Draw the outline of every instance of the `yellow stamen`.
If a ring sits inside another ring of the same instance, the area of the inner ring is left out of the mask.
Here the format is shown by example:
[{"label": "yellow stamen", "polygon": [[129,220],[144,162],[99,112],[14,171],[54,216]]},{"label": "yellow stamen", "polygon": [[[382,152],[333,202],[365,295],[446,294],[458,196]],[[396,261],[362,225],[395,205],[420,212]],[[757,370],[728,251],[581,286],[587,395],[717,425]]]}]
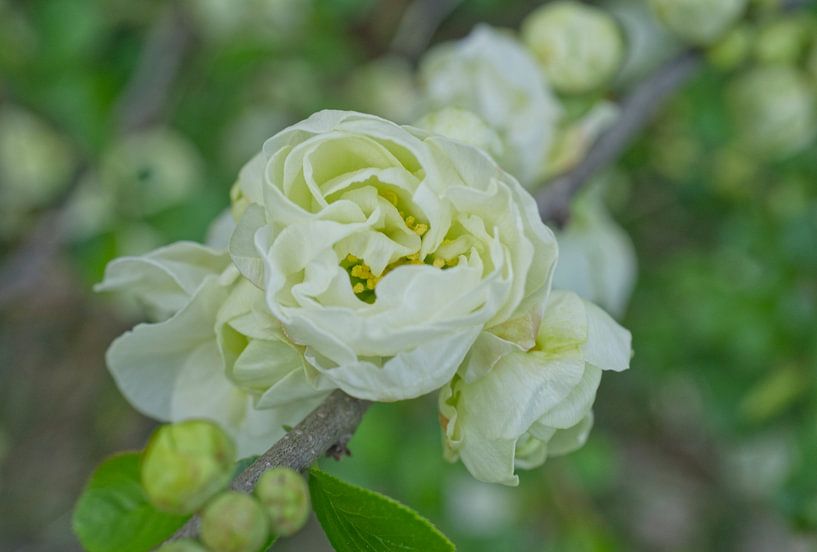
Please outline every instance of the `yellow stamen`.
[{"label": "yellow stamen", "polygon": [[375,277],[367,265],[363,264],[359,264],[352,267],[350,274],[354,277],[362,279],[367,279]]},{"label": "yellow stamen", "polygon": [[363,283],[359,282],[353,286],[353,292],[356,294],[360,294],[364,292],[366,288]]},{"label": "yellow stamen", "polygon": [[446,265],[446,261],[442,258],[437,257],[439,258],[435,258],[432,264],[433,266],[437,268],[441,268]]},{"label": "yellow stamen", "polygon": [[366,287],[370,290],[374,290],[378,281],[378,279],[374,278],[369,278],[366,283]]},{"label": "yellow stamen", "polygon": [[423,236],[428,230],[428,225],[423,223],[418,223],[413,229],[414,232],[419,236]]}]

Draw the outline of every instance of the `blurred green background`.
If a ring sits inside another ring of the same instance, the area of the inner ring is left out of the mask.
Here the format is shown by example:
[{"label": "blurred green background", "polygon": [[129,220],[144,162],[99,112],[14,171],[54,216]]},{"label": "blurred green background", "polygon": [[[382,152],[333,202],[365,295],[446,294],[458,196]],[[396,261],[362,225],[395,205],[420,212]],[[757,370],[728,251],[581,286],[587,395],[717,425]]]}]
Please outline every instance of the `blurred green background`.
[{"label": "blurred green background", "polygon": [[[138,312],[91,293],[109,259],[180,239],[204,240],[209,222],[229,204],[229,189],[241,165],[275,132],[325,106],[377,111],[396,96],[410,93],[398,67],[384,91],[367,80],[366,64],[399,48],[413,64],[420,53],[410,40],[394,41],[409,0],[182,0],[177,2],[109,0],[0,0],[0,551],[79,550],[70,530],[70,508],[94,465],[112,451],[141,448],[154,423],[136,414],[118,393],[104,367],[104,351],[111,340],[138,319]],[[763,160],[734,147],[740,132],[729,116],[730,73],[707,68],[665,110],[619,163],[611,192],[613,215],[633,237],[639,261],[638,283],[623,322],[633,332],[636,354],[630,371],[604,379],[596,405],[596,426],[585,448],[522,475],[519,489],[490,486],[474,481],[461,466],[442,461],[435,397],[372,408],[350,446],[354,456],[324,468],[409,504],[434,521],[464,551],[738,550],[742,551],[817,550],[817,145],[778,161]],[[468,0],[454,6],[430,38],[434,42],[465,36],[477,22],[512,27],[541,2],[517,0]],[[278,546],[281,550],[325,550],[329,548],[314,522],[304,533]],[[423,28],[412,35],[423,49]]]}]

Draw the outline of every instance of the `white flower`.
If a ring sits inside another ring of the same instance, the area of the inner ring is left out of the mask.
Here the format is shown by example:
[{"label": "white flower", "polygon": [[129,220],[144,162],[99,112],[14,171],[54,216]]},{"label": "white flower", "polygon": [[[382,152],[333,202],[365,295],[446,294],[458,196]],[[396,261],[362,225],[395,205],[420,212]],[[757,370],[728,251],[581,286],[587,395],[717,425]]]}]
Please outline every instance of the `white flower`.
[{"label": "white flower", "polygon": [[267,305],[290,339],[305,347],[305,358],[330,382],[353,396],[382,401],[400,400],[425,394],[448,383],[482,328],[496,326],[540,304],[547,293],[556,257],[556,244],[551,232],[540,220],[533,198],[479,149],[416,129],[401,127],[372,115],[325,110],[267,140],[261,153],[241,171],[235,196],[243,214],[229,247],[234,263],[248,279],[265,289]]},{"label": "white flower", "polygon": [[548,155],[555,127],[561,114],[561,108],[551,93],[541,69],[529,51],[510,34],[480,25],[467,37],[461,41],[441,45],[430,51],[421,62],[420,74],[429,110],[456,107],[474,112],[495,129],[504,145],[499,164],[516,177],[526,186],[533,186],[541,176],[543,161]]},{"label": "white flower", "polygon": [[574,291],[587,300],[599,305],[618,318],[623,314],[629,302],[637,274],[637,261],[632,241],[623,229],[614,221],[597,194],[589,194],[572,203],[570,219],[566,227],[557,234],[560,256],[553,283],[556,288]]},{"label": "white flower", "polygon": [[728,97],[736,122],[740,141],[752,151],[765,157],[782,158],[799,152],[813,141],[817,132],[817,101],[814,88],[797,69],[782,65],[756,67],[741,75],[729,86]]},{"label": "white flower", "polygon": [[628,368],[631,354],[631,335],[601,310],[570,292],[554,291],[550,296],[540,324],[535,332],[535,345],[530,349],[491,332],[483,332],[455,379],[440,392],[439,404],[447,455],[451,461],[460,458],[473,476],[482,481],[514,485],[518,483],[515,467],[528,469],[542,464],[547,457],[570,452],[584,443],[593,421],[591,409],[603,370],[623,371]]},{"label": "white flower", "polygon": [[701,45],[708,45],[713,43],[725,33],[741,16],[746,8],[747,0],[648,0],[659,20],[671,31],[686,41]]},{"label": "white flower", "polygon": [[610,81],[621,65],[624,54],[624,45],[621,32],[616,23],[604,10],[571,0],[564,0],[545,4],[530,14],[522,24],[521,33],[524,42],[536,56],[554,89],[565,94],[581,94],[597,89]]},{"label": "white flower", "polygon": [[217,422],[236,440],[240,456],[261,453],[284,434],[283,425],[294,425],[319,404],[329,388],[312,385],[300,350],[287,340],[278,323],[265,309],[262,292],[241,277],[231,265],[227,253],[193,243],[180,242],[140,257],[127,257],[113,261],[106,270],[105,280],[96,288],[100,291],[123,291],[133,295],[148,307],[158,322],[138,325],[114,341],[107,353],[108,366],[120,390],[136,409],[148,416],[163,421],[179,421],[192,418],[205,418]]}]

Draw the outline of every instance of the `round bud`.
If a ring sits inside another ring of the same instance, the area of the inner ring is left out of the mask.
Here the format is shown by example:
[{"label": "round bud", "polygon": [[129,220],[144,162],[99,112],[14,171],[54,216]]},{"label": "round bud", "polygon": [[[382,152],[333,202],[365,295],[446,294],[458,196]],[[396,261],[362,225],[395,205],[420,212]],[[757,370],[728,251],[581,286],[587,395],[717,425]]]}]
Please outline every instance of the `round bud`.
[{"label": "round bud", "polygon": [[273,532],[282,536],[289,536],[300,530],[306,522],[310,511],[309,491],[305,480],[299,473],[289,468],[281,467],[271,469],[263,474],[256,485],[255,492],[262,504],[270,520]]},{"label": "round bud", "polygon": [[159,212],[182,202],[198,189],[202,181],[203,161],[195,146],[183,135],[168,129],[152,129],[131,134],[114,143],[101,160],[99,170],[100,180],[116,194],[118,209],[127,216],[139,218]]},{"label": "round bud", "polygon": [[708,60],[715,66],[724,70],[734,69],[743,63],[747,58],[752,48],[754,32],[748,25],[739,25],[732,29],[712,46],[707,53]]},{"label": "round bud", "polygon": [[521,32],[524,42],[535,55],[554,89],[565,94],[579,94],[592,91],[610,81],[622,64],[624,53],[622,33],[614,19],[601,9],[570,0],[547,3],[530,14],[522,24]]},{"label": "round bud", "polygon": [[747,0],[648,0],[659,20],[672,32],[686,41],[700,45],[710,45],[722,36],[741,16],[746,8]]},{"label": "round bud", "polygon": [[156,550],[156,552],[207,552],[206,549],[195,541],[188,539],[182,539],[177,541],[166,543]]},{"label": "round bud", "polygon": [[157,509],[182,515],[196,511],[212,496],[226,487],[231,479],[236,459],[236,447],[228,435],[216,424],[203,420],[190,420],[160,427],[152,436],[144,452],[141,468],[142,485],[149,500]]},{"label": "round bud", "polygon": [[755,43],[755,56],[760,63],[769,63],[796,64],[808,45],[813,33],[809,20],[805,18],[790,16],[773,19],[760,28]]},{"label": "round bud", "polygon": [[497,132],[485,123],[483,119],[470,111],[452,107],[448,107],[428,114],[416,122],[417,126],[437,134],[475,146],[487,152],[498,159],[502,156],[504,150],[502,142]]},{"label": "round bud", "polygon": [[772,158],[784,157],[797,153],[810,143],[817,133],[817,99],[806,78],[794,68],[786,66],[766,66],[752,69],[735,80],[730,87],[728,97],[742,144],[757,154]]},{"label": "round bud", "polygon": [[213,552],[257,552],[266,542],[269,536],[269,528],[268,521],[262,507],[252,496],[240,492],[228,491],[219,495],[208,504],[201,515],[201,528],[200,533],[202,542]]}]

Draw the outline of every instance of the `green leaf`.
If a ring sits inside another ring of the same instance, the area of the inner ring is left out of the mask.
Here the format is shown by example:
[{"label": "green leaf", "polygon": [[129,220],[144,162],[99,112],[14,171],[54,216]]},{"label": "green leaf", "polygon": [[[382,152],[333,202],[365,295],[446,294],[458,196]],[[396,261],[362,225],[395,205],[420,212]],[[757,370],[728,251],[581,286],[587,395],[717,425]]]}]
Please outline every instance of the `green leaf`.
[{"label": "green leaf", "polygon": [[176,531],[190,517],[167,514],[159,511],[150,505],[144,495],[140,481],[140,452],[129,452],[111,456],[98,466],[76,504],[73,517],[73,529],[85,549],[89,552],[145,552],[153,549]]},{"label": "green leaf", "polygon": [[310,471],[309,484],[311,497],[316,515],[334,549],[338,552],[416,551],[420,552],[455,551],[455,546],[432,523],[414,511],[392,499],[369,490],[349,484],[314,468]]}]

